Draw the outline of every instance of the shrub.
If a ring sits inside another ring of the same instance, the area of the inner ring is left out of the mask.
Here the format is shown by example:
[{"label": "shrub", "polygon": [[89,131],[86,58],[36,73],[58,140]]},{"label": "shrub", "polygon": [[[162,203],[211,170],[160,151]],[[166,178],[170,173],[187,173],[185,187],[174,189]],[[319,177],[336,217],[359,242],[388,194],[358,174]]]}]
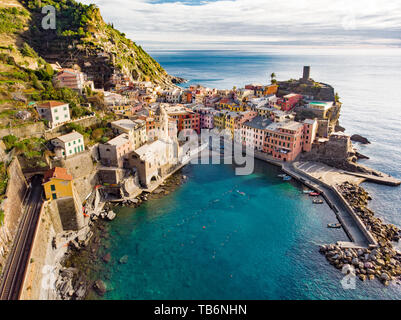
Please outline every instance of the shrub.
[{"label": "shrub", "polygon": [[38,57],[36,52],[25,42],[24,43],[20,49],[21,54],[25,57],[31,57],[33,58]]}]

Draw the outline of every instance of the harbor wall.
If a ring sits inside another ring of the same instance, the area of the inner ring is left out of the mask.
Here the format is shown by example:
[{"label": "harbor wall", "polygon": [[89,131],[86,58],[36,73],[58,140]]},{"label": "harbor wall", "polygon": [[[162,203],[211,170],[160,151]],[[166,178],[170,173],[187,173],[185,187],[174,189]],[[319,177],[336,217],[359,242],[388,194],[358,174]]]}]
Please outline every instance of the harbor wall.
[{"label": "harbor wall", "polygon": [[[308,175],[308,178],[312,181],[316,182],[318,185],[322,185],[334,193],[334,194],[340,201],[344,206],[348,213],[355,222],[370,244],[376,246],[377,242],[370,232],[368,231],[366,227],[348,203],[338,191],[336,188],[318,179]],[[338,214],[338,209],[331,201],[324,191],[324,190],[307,185],[318,192],[322,194],[322,195],[326,201],[336,214],[336,215],[340,222],[343,226],[345,231],[352,241],[354,240],[350,232],[346,229],[346,225]],[[296,175],[294,176],[291,170],[285,169],[283,167],[283,171],[305,184],[306,180]],[[295,171],[303,175],[307,174],[293,165],[294,171]]]}]

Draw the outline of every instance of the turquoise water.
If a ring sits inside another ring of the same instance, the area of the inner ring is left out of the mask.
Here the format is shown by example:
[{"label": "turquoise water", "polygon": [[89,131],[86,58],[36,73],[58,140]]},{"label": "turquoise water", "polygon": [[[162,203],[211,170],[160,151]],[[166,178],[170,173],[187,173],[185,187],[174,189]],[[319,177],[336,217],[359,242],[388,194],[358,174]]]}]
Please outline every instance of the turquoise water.
[{"label": "turquoise water", "polygon": [[[326,228],[327,223],[336,222],[334,215],[326,205],[312,205],[310,199],[301,193],[301,186],[294,182],[286,183],[277,178],[277,169],[258,161],[255,173],[246,177],[236,176],[231,165],[190,165],[183,170],[189,181],[173,193],[158,200],[149,201],[137,209],[123,208],[110,226],[109,250],[114,258],[108,267],[107,287],[113,289],[106,294],[105,299],[401,299],[401,286],[393,284],[386,288],[376,281],[363,283],[358,281],[356,290],[344,290],[340,283],[342,274],[332,267],[318,251],[318,245],[347,239],[343,231]],[[265,82],[268,74],[275,72],[279,79],[300,77],[303,64],[311,65],[314,79],[333,84],[343,100],[341,123],[350,134],[358,133],[370,138],[372,145],[358,146],[361,152],[371,157],[366,164],[401,178],[400,119],[401,84],[400,80],[401,58],[389,52],[381,55],[351,54],[331,55],[307,54],[303,55],[287,54],[201,51],[181,52],[154,52],[153,56],[171,73],[211,87],[229,88],[256,81]],[[374,199],[370,205],[380,217],[401,227],[401,189],[366,184]],[[128,254],[129,258],[127,265],[117,264],[118,258]],[[235,190],[246,192],[244,197]]]},{"label": "turquoise water", "polygon": [[[184,173],[188,176],[188,182],[175,192],[161,199],[148,202],[136,210],[124,208],[118,212],[118,217],[112,224],[110,232],[110,249],[113,259],[108,271],[111,280],[105,282],[113,290],[106,293],[105,299],[330,299],[353,298],[394,298],[400,288],[396,285],[385,288],[378,282],[366,283],[357,282],[357,290],[343,290],[340,283],[341,274],[326,262],[325,258],[318,253],[318,245],[347,239],[342,230],[325,228],[327,224],[336,220],[327,205],[312,205],[310,198],[302,193],[300,187],[296,182],[286,183],[277,177],[278,171],[262,162],[257,162],[255,174],[244,177],[236,176],[233,167],[228,165],[192,165],[186,168]],[[125,255],[129,256],[129,262],[123,266],[116,261]],[[241,196],[236,190],[246,193]]]}]

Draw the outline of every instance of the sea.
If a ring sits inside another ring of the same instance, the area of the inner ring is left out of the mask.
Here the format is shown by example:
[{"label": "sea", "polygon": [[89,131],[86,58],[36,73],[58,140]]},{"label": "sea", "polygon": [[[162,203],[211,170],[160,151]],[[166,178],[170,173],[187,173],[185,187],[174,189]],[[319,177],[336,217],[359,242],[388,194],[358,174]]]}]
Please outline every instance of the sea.
[{"label": "sea", "polygon": [[[138,208],[119,208],[116,219],[110,223],[106,251],[111,253],[112,261],[105,267],[102,276],[109,290],[102,299],[324,299],[401,299],[401,284],[393,283],[386,287],[377,281],[355,282],[355,286],[344,286],[344,275],[329,264],[318,251],[320,245],[348,239],[342,229],[328,229],[326,224],[337,222],[334,214],[327,205],[313,205],[309,197],[302,193],[302,186],[295,181],[285,182],[276,175],[280,173],[277,168],[256,160],[254,173],[247,176],[237,176],[233,165],[226,164],[202,165],[190,164],[182,170],[188,181],[166,197],[146,202]],[[190,81],[182,85],[198,84],[223,89],[243,86],[253,82],[268,83],[272,72],[281,80],[301,78],[304,65],[310,66],[312,79],[333,85],[343,103],[340,122],[348,134],[360,134],[372,142],[367,145],[354,144],[359,151],[370,158],[362,163],[401,179],[401,55],[398,49],[377,49],[355,50],[351,49],[301,50],[287,48],[278,50],[254,50],[156,50],[149,52],[170,74],[182,77]],[[401,226],[401,187],[390,187],[363,183],[373,198],[369,205],[383,221]],[[117,261],[125,255],[129,256],[127,264],[121,264]]]}]

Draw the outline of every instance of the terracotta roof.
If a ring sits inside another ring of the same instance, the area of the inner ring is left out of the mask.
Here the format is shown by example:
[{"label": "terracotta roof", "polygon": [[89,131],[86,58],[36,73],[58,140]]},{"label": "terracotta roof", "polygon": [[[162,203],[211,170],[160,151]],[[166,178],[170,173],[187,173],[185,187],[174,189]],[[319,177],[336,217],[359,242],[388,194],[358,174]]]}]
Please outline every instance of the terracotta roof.
[{"label": "terracotta roof", "polygon": [[69,180],[69,181],[73,180],[73,177],[67,173],[67,169],[66,168],[56,167],[55,168],[48,170],[44,175],[44,183],[48,182],[52,178],[64,180]]},{"label": "terracotta roof", "polygon": [[49,108],[56,107],[64,105],[68,104],[67,103],[56,101],[50,101],[39,105],[39,108]]}]

